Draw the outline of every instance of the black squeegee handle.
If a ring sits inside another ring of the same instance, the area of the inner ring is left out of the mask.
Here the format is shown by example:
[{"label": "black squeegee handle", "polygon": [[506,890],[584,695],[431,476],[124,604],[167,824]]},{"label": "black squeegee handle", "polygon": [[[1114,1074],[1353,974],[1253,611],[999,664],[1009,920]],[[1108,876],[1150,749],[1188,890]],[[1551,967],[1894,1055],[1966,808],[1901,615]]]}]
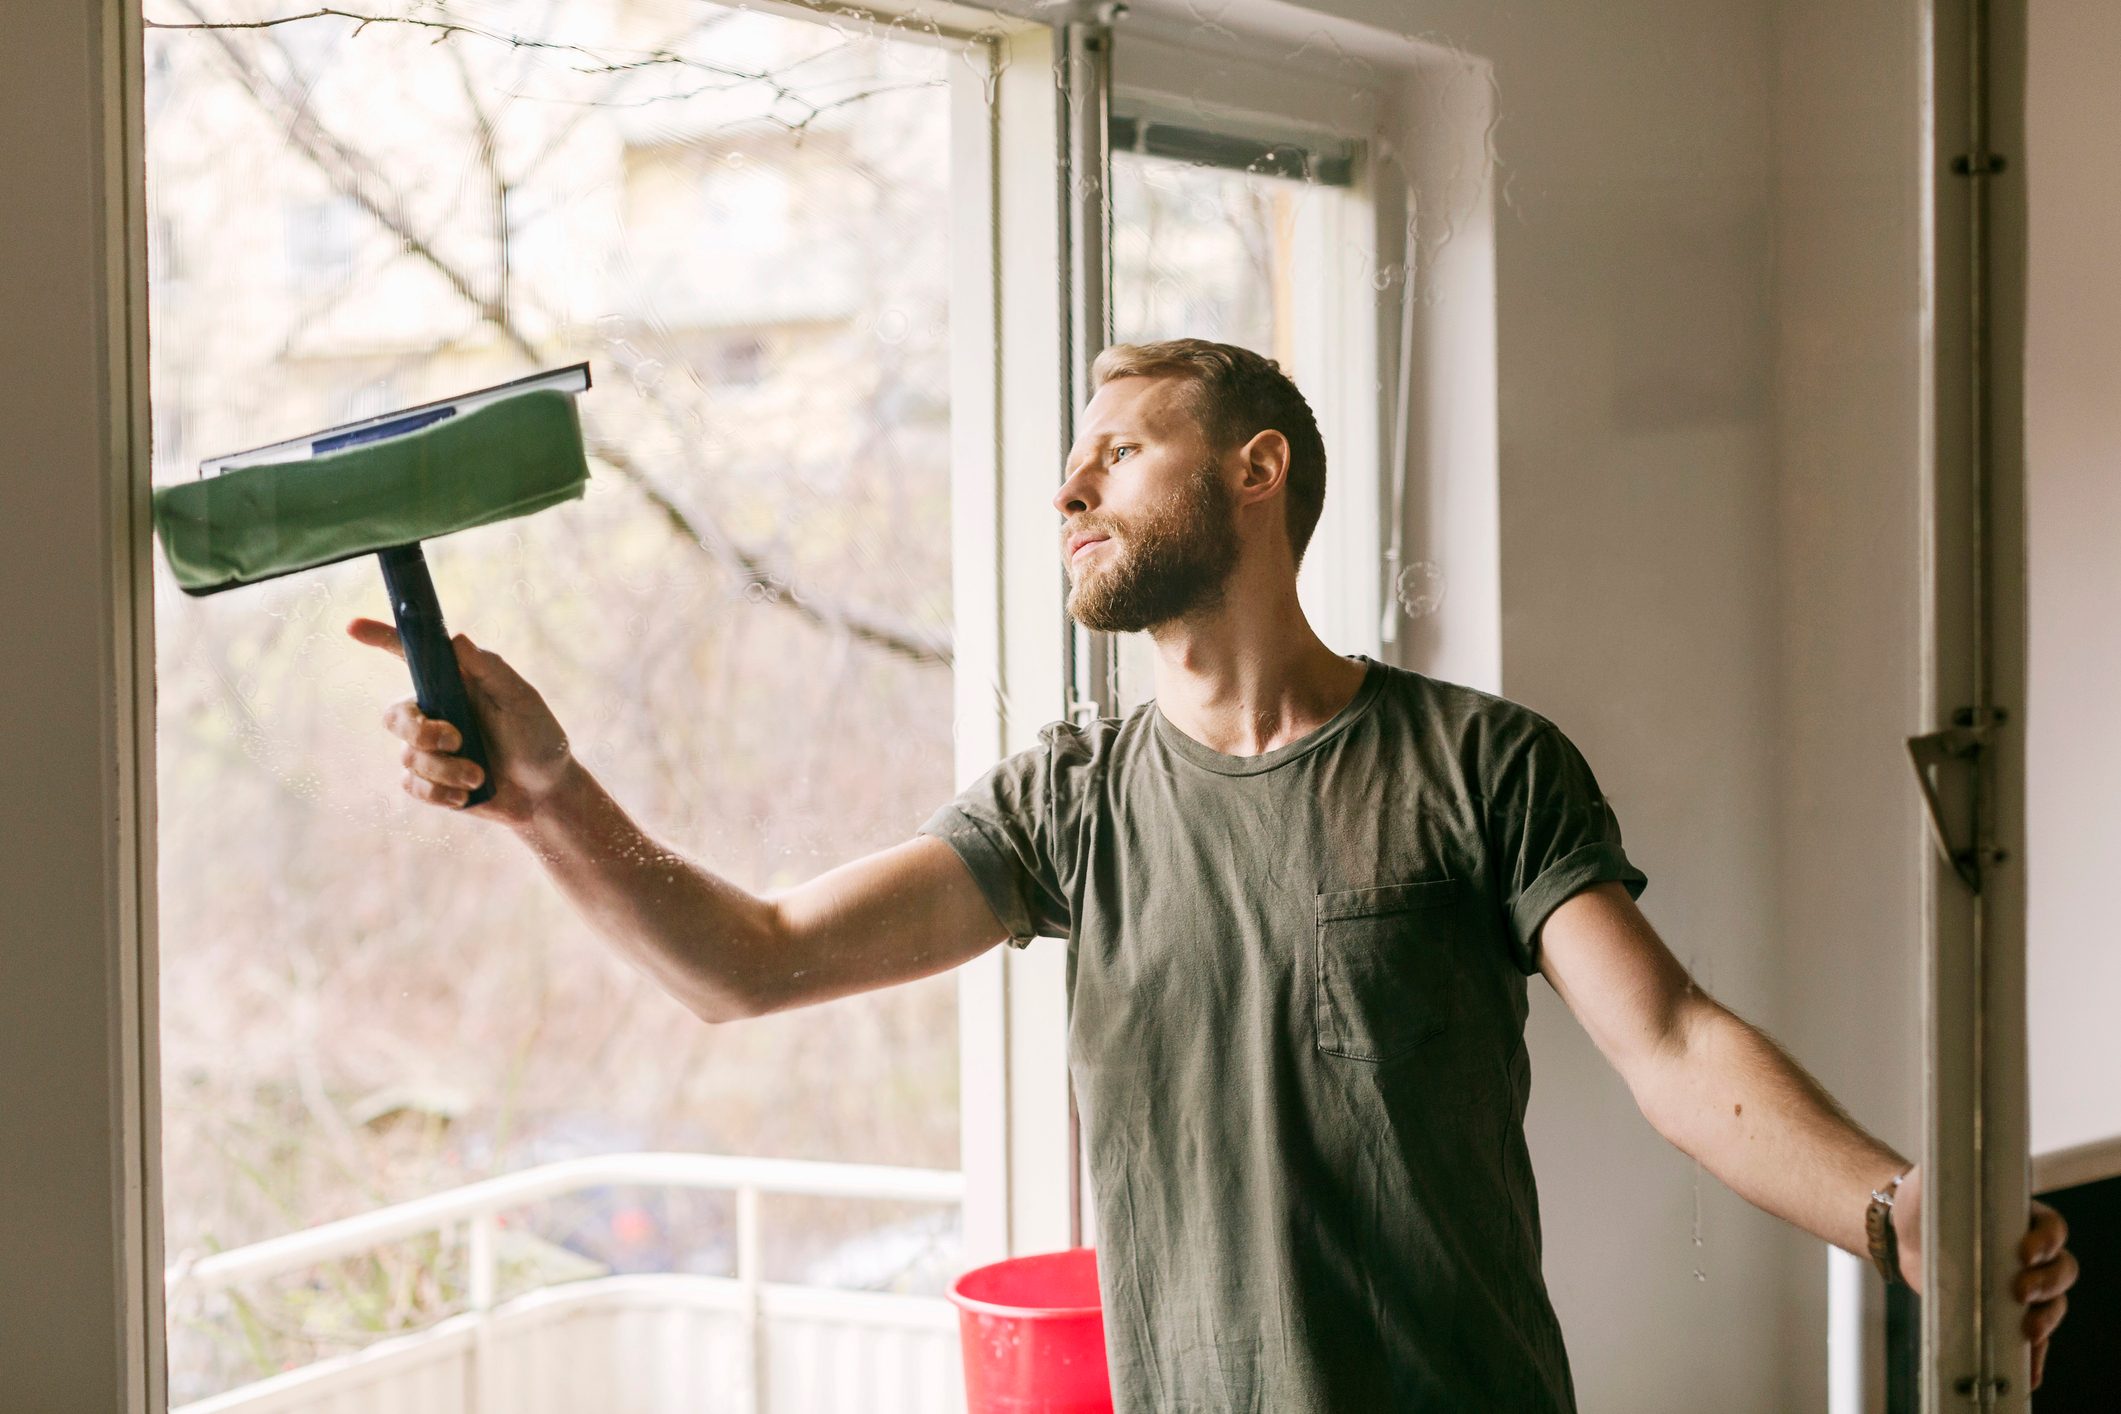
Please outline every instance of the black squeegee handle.
[{"label": "black squeegee handle", "polygon": [[457,661],[420,543],[413,543],[380,550],[378,556],[419,708],[426,716],[446,720],[455,726],[463,738],[458,755],[479,765],[486,777],[468,796],[466,806],[481,804],[492,797],[495,787],[482,736]]}]

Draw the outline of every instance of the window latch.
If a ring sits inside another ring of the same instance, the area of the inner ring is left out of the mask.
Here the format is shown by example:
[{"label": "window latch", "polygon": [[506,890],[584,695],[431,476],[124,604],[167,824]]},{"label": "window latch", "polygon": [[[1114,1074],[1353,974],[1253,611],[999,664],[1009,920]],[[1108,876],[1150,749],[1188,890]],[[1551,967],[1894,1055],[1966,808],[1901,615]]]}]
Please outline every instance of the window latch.
[{"label": "window latch", "polygon": [[1945,769],[1958,764],[1969,770],[1969,793],[1979,791],[1979,767],[1996,728],[2008,719],[2004,710],[1963,708],[1956,712],[1950,728],[1907,738],[1907,745],[1924,799],[1931,835],[1941,855],[1973,892],[1981,893],[1984,868],[2007,861],[2007,851],[1982,847],[1974,840],[1957,841],[1947,819],[1940,778]]}]

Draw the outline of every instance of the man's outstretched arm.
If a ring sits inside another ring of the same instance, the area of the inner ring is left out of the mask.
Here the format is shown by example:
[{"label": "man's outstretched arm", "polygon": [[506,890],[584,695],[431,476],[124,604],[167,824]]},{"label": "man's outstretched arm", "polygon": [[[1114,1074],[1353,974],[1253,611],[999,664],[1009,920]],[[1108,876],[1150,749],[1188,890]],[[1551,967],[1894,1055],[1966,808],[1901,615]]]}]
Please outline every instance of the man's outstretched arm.
[{"label": "man's outstretched arm", "polygon": [[[671,851],[642,830],[574,757],[565,732],[538,692],[502,658],[458,634],[452,642],[462,676],[485,733],[495,786],[493,797],[463,813],[510,826],[540,859],[563,894],[615,949],[701,1018],[716,1023],[801,1006],[932,975],[987,951],[1008,935],[961,857],[943,840],[923,835],[841,865],[793,888],[758,896]],[[460,810],[484,773],[458,754],[461,738],[453,724],[425,716],[410,697],[388,708],[384,725],[404,742],[405,791],[442,809]],[[358,641],[404,656],[395,628],[363,617],[347,627]]]},{"label": "man's outstretched arm", "polygon": [[[1870,1193],[1910,1166],[1903,1157],[1856,1125],[1816,1080],[1767,1035],[1726,1009],[1694,984],[1619,883],[1607,883],[1579,892],[1553,911],[1540,932],[1540,970],[1626,1081],[1643,1113],[1657,1131],[1749,1202],[1847,1251],[1868,1256],[1863,1220]],[[2016,1294],[2029,1304],[2024,1331],[2033,1345],[2033,1379],[2037,1385],[2047,1345],[2078,1271],[2059,1213],[2036,1201]],[[1919,1170],[1902,1185],[1895,1215],[1904,1274],[1919,1289],[1922,1282]]]}]

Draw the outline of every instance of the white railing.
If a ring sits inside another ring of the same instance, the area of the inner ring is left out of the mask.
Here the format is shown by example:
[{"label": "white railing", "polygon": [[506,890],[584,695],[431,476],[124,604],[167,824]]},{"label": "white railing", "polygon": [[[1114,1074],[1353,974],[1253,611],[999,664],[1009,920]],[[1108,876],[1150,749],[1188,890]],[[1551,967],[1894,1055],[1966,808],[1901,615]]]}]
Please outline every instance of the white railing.
[{"label": "white railing", "polygon": [[964,1175],[953,1171],[711,1155],[633,1152],[557,1162],[498,1177],[228,1251],[170,1265],[165,1275],[167,1302],[197,1297],[420,1235],[463,1227],[468,1245],[468,1311],[450,1325],[470,1324],[468,1409],[482,1410],[481,1390],[490,1389],[491,1321],[497,1291],[497,1216],[506,1210],[595,1187],[625,1185],[734,1192],[736,1205],[736,1280],[744,1357],[736,1408],[744,1414],[766,1414],[768,1346],[762,1303],[759,1200],[762,1194],[902,1200],[953,1204],[963,1201]]}]

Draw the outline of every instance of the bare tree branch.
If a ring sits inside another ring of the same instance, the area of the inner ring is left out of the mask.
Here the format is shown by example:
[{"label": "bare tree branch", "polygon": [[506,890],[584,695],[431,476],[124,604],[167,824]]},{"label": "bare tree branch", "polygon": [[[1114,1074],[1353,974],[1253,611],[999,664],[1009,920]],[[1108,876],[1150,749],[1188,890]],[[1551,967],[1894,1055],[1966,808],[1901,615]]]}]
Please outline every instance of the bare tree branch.
[{"label": "bare tree branch", "polygon": [[178,0],[195,18],[190,22],[143,21],[144,28],[174,30],[237,30],[268,31],[283,25],[333,18],[354,21],[356,37],[371,25],[402,25],[435,31],[437,44],[458,33],[520,49],[566,53],[598,61],[574,71],[587,75],[607,74],[620,75],[661,67],[677,67],[715,74],[733,82],[703,85],[677,94],[653,95],[634,104],[610,103],[619,107],[680,100],[755,84],[771,89],[776,107],[784,100],[810,110],[793,122],[768,110],[763,119],[793,132],[801,132],[822,113],[878,94],[927,85],[923,82],[883,85],[817,105],[781,81],[775,71],[737,69],[660,47],[615,64],[586,46],[506,34],[462,23],[409,16],[377,15],[326,7],[296,15],[246,21],[211,21],[188,0]]},{"label": "bare tree branch", "polygon": [[318,19],[338,18],[355,22],[356,36],[372,25],[402,25],[436,31],[438,42],[458,33],[518,48],[571,54],[596,61],[594,67],[576,70],[588,74],[618,72],[656,65],[683,65],[749,82],[761,82],[777,86],[771,74],[729,68],[666,49],[651,50],[622,64],[611,64],[602,53],[580,45],[500,33],[472,25],[410,16],[375,15],[325,6],[302,14],[246,21],[207,19],[190,0],[177,0],[195,18],[189,22],[143,21],[144,28],[174,30],[265,30]]},{"label": "bare tree branch", "polygon": [[[627,449],[608,441],[598,441],[592,452],[636,486],[666,519],[676,533],[691,540],[749,586],[760,586],[758,601],[782,604],[821,628],[843,634],[916,663],[949,666],[953,647],[947,635],[922,629],[854,604],[823,599],[794,589],[786,577],[775,574],[758,553],[722,534],[712,521],[703,518],[696,525],[666,492],[655,486],[650,475],[635,463]],[[702,536],[698,525],[708,526],[708,533]]]},{"label": "bare tree branch", "polygon": [[[538,367],[552,358],[526,335],[502,299],[503,291],[484,292],[419,229],[366,155],[338,137],[277,78],[265,72],[224,32],[230,29],[268,29],[280,20],[223,24],[207,21],[193,0],[177,0],[200,23],[166,27],[208,31],[245,93],[286,130],[296,146],[338,193],[356,202],[412,255],[427,265],[528,363]],[[780,604],[827,631],[844,632],[863,642],[919,665],[949,667],[954,659],[950,636],[901,622],[896,617],[795,589],[787,576],[773,573],[762,553],[727,536],[710,516],[688,512],[621,443],[591,434],[588,451],[634,487],[684,542],[701,550],[748,585],[762,586],[761,601]],[[327,14],[360,19],[343,11],[320,11],[297,19]]]},{"label": "bare tree branch", "polygon": [[449,53],[474,124],[474,152],[488,183],[489,224],[496,251],[492,304],[504,319],[513,320],[510,295],[512,267],[511,236],[508,212],[511,184],[501,170],[496,125],[479,96],[477,83],[460,47],[452,47]]}]

